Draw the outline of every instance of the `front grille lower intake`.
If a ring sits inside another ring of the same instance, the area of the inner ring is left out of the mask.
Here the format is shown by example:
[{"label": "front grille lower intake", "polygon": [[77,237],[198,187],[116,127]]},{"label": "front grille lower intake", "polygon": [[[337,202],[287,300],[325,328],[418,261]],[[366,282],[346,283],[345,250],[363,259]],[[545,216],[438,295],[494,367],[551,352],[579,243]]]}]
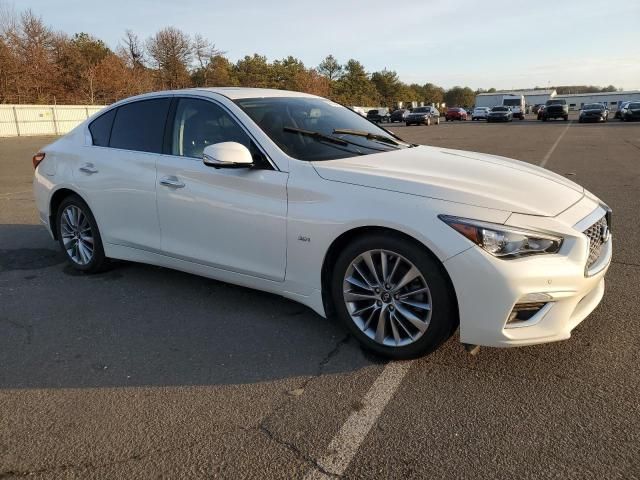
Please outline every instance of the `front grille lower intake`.
[{"label": "front grille lower intake", "polygon": [[583,232],[587,237],[589,241],[589,253],[587,261],[587,269],[591,268],[596,263],[600,256],[603,244],[608,240],[609,230],[609,225],[608,227],[606,216],[603,216],[602,218],[588,228]]}]

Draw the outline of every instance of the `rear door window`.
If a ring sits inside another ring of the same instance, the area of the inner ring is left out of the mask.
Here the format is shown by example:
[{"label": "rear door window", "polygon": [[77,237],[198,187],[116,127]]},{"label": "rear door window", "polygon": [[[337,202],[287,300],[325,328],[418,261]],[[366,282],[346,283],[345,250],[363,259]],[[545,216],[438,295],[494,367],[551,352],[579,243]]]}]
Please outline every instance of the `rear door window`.
[{"label": "rear door window", "polygon": [[91,122],[89,128],[92,138],[92,145],[106,147],[109,145],[109,140],[114,117],[117,109],[113,109],[103,114]]},{"label": "rear door window", "polygon": [[162,153],[163,139],[165,124],[171,100],[170,98],[159,98],[157,99],[144,100],[126,104],[118,108],[114,120],[109,143],[109,147],[153,153]]}]

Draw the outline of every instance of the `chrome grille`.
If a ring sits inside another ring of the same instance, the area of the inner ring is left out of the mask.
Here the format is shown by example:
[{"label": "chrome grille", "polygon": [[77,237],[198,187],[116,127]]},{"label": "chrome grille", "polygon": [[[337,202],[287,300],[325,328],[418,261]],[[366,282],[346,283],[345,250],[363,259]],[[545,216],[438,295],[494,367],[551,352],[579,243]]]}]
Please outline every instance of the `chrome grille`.
[{"label": "chrome grille", "polygon": [[589,238],[589,253],[587,263],[587,268],[589,268],[597,261],[600,256],[602,246],[608,238],[608,227],[606,217],[606,215],[599,220],[583,232]]}]

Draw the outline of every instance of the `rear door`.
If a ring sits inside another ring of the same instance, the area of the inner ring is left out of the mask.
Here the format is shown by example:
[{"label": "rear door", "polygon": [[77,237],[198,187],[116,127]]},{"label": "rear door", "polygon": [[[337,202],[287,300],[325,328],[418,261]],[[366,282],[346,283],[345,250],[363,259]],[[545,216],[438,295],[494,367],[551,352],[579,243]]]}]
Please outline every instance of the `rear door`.
[{"label": "rear door", "polygon": [[105,113],[89,124],[92,140],[75,163],[73,174],[77,187],[88,203],[96,219],[104,242],[126,246],[155,250],[160,250],[160,234],[156,203],[156,158],[162,151],[164,129],[171,99],[164,97],[131,102]]}]

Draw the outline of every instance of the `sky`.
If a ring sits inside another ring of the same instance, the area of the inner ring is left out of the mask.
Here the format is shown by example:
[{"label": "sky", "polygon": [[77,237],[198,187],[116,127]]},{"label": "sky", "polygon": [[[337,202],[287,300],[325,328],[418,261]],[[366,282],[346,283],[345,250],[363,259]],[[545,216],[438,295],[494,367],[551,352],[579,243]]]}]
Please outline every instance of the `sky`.
[{"label": "sky", "polygon": [[624,89],[640,89],[640,0],[634,0],[421,0],[370,0],[270,1],[238,0],[232,1],[202,0],[0,0],[18,10],[30,8],[54,28],[70,34],[81,31],[93,34],[115,49],[127,28],[133,30],[142,38],[147,38],[164,26],[174,26],[191,35],[200,33],[209,39],[233,61],[254,53],[265,55],[271,60],[292,55],[302,60],[309,67],[315,66],[329,53],[343,63],[352,58],[361,61],[370,73],[385,68],[396,71],[403,82],[423,84],[429,82],[448,88],[457,85],[484,88],[506,89],[585,84],[605,86],[611,84]]}]

